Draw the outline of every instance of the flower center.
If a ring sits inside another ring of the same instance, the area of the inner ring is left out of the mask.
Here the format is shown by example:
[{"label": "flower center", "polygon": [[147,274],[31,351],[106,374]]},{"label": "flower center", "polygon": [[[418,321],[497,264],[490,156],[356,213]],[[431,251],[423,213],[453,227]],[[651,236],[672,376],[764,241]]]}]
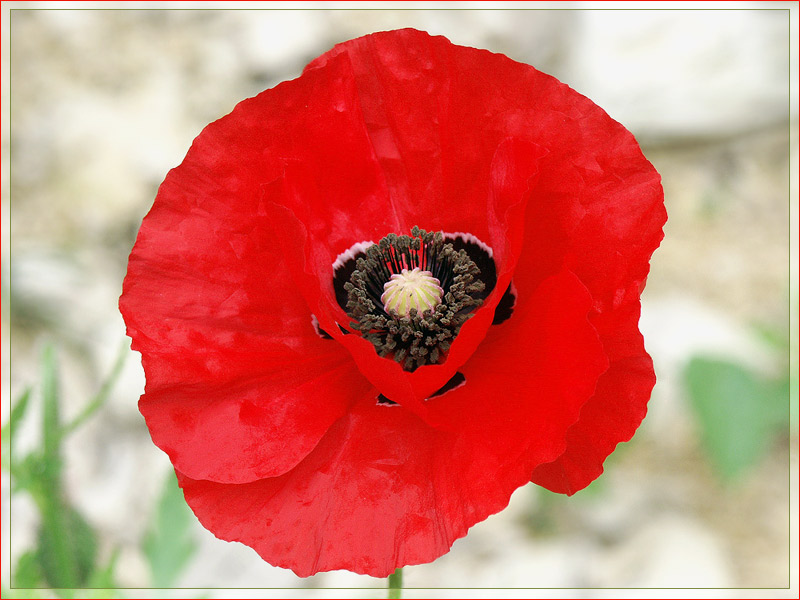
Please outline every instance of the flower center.
[{"label": "flower center", "polygon": [[412,308],[418,312],[431,311],[441,304],[443,294],[443,290],[440,286],[440,281],[432,275],[431,271],[422,271],[418,266],[412,270],[402,269],[400,273],[392,274],[389,281],[384,284],[384,291],[380,299],[383,303],[385,313],[395,312],[401,316],[408,316]]},{"label": "flower center", "polygon": [[414,226],[410,236],[390,234],[364,251],[365,258],[359,258],[349,281],[344,286],[348,296],[347,313],[355,321],[350,324],[375,346],[379,355],[393,358],[409,371],[428,364],[436,364],[444,358],[460,328],[482,302],[485,283],[477,278],[481,270],[463,249],[456,251],[451,243],[446,243],[441,232],[431,233]]}]

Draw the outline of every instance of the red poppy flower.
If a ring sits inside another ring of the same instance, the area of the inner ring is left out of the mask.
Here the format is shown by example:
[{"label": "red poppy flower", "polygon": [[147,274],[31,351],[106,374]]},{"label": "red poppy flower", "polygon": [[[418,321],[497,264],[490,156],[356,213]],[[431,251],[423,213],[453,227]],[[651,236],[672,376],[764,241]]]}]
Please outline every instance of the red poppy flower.
[{"label": "red poppy flower", "polygon": [[384,577],[400,566],[428,562],[441,555],[474,524],[505,507],[513,490],[529,481],[571,495],[601,474],[603,461],[641,422],[655,377],[637,325],[640,294],[666,217],[659,175],[645,159],[632,135],[592,102],[550,76],[498,54],[460,46],[415,30],[378,33],[341,44],[309,64],[303,75],[245,101],[199,134],[182,164],[167,175],[133,246],[120,304],[135,349],[141,352],[148,384],[139,404],[155,443],[170,456],[189,504],[201,522],[218,537],[250,545],[267,561],[303,576],[335,568]]}]

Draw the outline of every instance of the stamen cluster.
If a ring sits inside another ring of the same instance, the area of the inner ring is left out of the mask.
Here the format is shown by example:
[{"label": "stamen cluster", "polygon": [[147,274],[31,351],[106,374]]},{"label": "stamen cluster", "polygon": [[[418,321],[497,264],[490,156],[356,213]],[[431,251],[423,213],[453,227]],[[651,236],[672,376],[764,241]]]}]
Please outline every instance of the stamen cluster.
[{"label": "stamen cluster", "polygon": [[[411,232],[411,236],[390,234],[366,250],[364,257],[358,259],[350,280],[344,287],[348,294],[347,312],[356,321],[350,324],[373,344],[380,356],[391,357],[402,365],[405,370],[412,371],[421,366],[440,362],[446,354],[459,330],[482,300],[476,297],[484,288],[484,283],[478,279],[480,271],[464,250],[455,251],[451,243],[446,243],[441,232],[428,232],[415,226]],[[439,281],[443,294],[441,303],[433,309],[421,311],[411,307],[405,315],[384,307],[381,297],[384,292],[384,284],[390,281],[393,275],[415,269],[427,271]]]}]

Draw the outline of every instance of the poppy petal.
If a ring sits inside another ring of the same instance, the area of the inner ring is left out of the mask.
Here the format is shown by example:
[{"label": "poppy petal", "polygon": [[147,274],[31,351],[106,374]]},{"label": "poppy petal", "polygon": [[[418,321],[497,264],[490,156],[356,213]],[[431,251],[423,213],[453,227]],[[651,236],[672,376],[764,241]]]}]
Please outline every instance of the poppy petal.
[{"label": "poppy petal", "polygon": [[[470,526],[505,507],[512,492],[530,478],[530,470],[563,450],[565,429],[577,418],[581,406],[592,393],[598,376],[608,366],[602,347],[586,316],[592,301],[584,286],[571,273],[565,272],[544,282],[508,340],[493,329],[486,341],[501,358],[499,365],[476,355],[463,367],[467,383],[430,400],[442,416],[449,414],[446,427],[432,428],[403,406],[381,404],[373,397],[365,397],[331,428],[312,453],[292,471],[281,476],[241,485],[229,485],[195,480],[178,473],[187,501],[203,524],[222,539],[245,542],[273,565],[291,568],[300,576],[341,568],[378,577],[386,576],[399,566],[429,562],[445,552]],[[521,368],[529,371],[526,387],[517,385]]]},{"label": "poppy petal", "polygon": [[547,202],[533,201],[527,214],[526,242],[514,280],[522,298],[551,272],[567,265],[589,289],[593,299],[593,309],[589,317],[598,332],[611,362],[609,370],[600,378],[596,394],[587,404],[567,437],[567,452],[551,464],[540,467],[533,473],[533,481],[554,491],[572,494],[586,486],[602,473],[602,463],[618,444],[629,439],[643,419],[655,380],[651,359],[645,351],[638,328],[639,300],[649,269],[650,257],[663,237],[662,227],[666,219],[660,176],[643,156],[633,136],[595,107],[588,107],[586,116],[574,125],[582,138],[576,142],[584,151],[578,154],[552,144],[546,145],[551,152],[542,162],[542,173],[535,183],[534,199],[548,198]]},{"label": "poppy petal", "polygon": [[150,389],[142,396],[139,406],[150,430],[154,443],[167,453],[174,465],[200,478],[227,483],[240,483],[281,474],[291,469],[311,451],[331,424],[344,414],[355,397],[371,387],[347,358],[336,354],[320,354],[312,359],[292,358],[284,352],[273,356],[267,353],[255,355],[262,363],[253,367],[258,376],[241,377],[234,381],[218,381]]},{"label": "poppy petal", "polygon": [[[480,161],[485,162],[486,148],[507,137],[533,142],[547,153],[539,159],[537,176],[526,213],[524,244],[514,275],[516,314],[542,282],[565,267],[573,271],[592,293],[594,310],[591,322],[617,309],[627,293],[638,297],[648,271],[650,256],[660,242],[666,215],[659,175],[643,155],[633,136],[597,105],[550,76],[500,55],[452,46],[446,39],[411,30],[370,35],[337,47],[311,65],[320,65],[344,53],[351,55],[364,113],[389,185],[416,190],[448,178],[430,167],[415,149],[419,139],[434,147],[447,122],[458,135],[441,137],[440,147],[453,153],[447,163],[453,186],[435,183],[448,191],[448,201],[474,201],[469,179],[457,174],[480,172]],[[608,435],[607,449],[626,438],[640,421],[652,386],[652,368],[645,365],[650,359],[644,357],[626,369],[621,362],[610,371],[606,379],[632,377],[631,390],[639,409],[630,413],[627,427],[596,431],[596,436]],[[639,333],[635,321],[619,319],[623,338]],[[406,85],[402,79],[385,75],[393,72],[404,73],[407,80],[424,82],[434,93],[426,95],[424,85]],[[592,472],[599,473],[603,457],[595,456]],[[407,131],[403,125],[409,121],[415,124]],[[606,335],[603,343],[613,343]]]},{"label": "poppy petal", "polygon": [[[205,219],[170,219],[176,212],[162,211],[147,219],[132,257],[120,305],[136,350],[141,350],[148,383],[139,405],[156,444],[167,452],[174,463],[192,476],[223,481],[249,481],[287,471],[310,451],[328,427],[344,413],[359,388],[370,387],[342,348],[317,336],[309,311],[297,290],[282,284],[288,277],[273,244],[254,231],[248,235],[209,231]],[[192,238],[193,250],[178,260],[173,239],[185,236]],[[237,250],[218,242],[219,238],[238,241]],[[165,204],[172,197],[167,187],[160,197]],[[273,265],[266,273],[259,267],[265,263]]]},{"label": "poppy petal", "polygon": [[[520,310],[515,312],[513,325],[492,327],[479,349],[461,370],[468,382],[461,393],[448,394],[431,403],[432,421],[447,428],[463,428],[479,423],[485,431],[494,424],[498,429],[491,434],[497,437],[518,436],[521,442],[537,449],[535,460],[540,463],[549,462],[563,452],[565,433],[577,420],[583,406],[594,392],[598,379],[608,368],[609,362],[597,332],[587,318],[592,304],[589,292],[575,275],[566,270],[545,280]],[[486,401],[494,396],[496,401]]]},{"label": "poppy petal", "polygon": [[274,234],[274,225],[260,212],[261,184],[279,175],[281,166],[263,148],[273,137],[263,134],[290,123],[296,95],[320,98],[320,83],[339,76],[341,60],[304,79],[289,83],[240,104],[229,116],[208,126],[195,142],[180,167],[172,170],[160,188],[151,212],[145,217],[132,253],[119,304],[135,349],[141,351],[148,384],[140,405],[156,444],[167,452],[177,467],[195,477],[238,483],[281,473],[293,467],[312,449],[329,425],[342,415],[361,389],[369,387],[343,347],[319,338],[312,323],[312,314],[299,291],[290,284],[292,277]]},{"label": "poppy petal", "polygon": [[639,307],[638,296],[634,297],[615,310],[595,317],[592,321],[597,327],[611,362],[608,371],[599,378],[595,393],[582,409],[579,420],[567,431],[567,449],[557,460],[537,467],[533,472],[532,481],[555,492],[572,494],[582,489],[602,474],[604,461],[614,450],[618,443],[629,440],[645,416],[649,397],[655,382],[652,360],[645,350],[642,337],[638,330]]}]

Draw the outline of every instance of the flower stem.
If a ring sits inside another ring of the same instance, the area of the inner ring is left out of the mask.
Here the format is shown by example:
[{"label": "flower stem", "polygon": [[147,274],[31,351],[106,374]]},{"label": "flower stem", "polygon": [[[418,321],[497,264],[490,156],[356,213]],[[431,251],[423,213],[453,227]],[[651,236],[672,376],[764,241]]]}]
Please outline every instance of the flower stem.
[{"label": "flower stem", "polygon": [[402,568],[397,568],[393,574],[389,575],[388,580],[388,599],[399,599],[402,597],[403,577],[403,573]]}]

